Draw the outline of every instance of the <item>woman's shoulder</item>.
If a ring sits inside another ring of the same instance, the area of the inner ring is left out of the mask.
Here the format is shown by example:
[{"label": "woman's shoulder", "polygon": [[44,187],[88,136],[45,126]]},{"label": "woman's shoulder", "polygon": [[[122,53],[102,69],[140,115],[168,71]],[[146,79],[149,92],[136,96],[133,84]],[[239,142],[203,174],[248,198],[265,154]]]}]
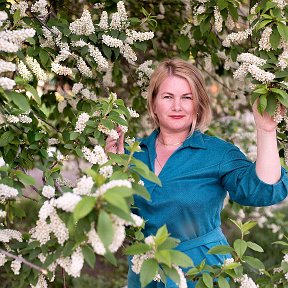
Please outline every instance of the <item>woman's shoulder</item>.
[{"label": "woman's shoulder", "polygon": [[206,133],[202,133],[203,140],[207,148],[222,149],[220,150],[226,151],[231,149],[236,148],[236,146],[230,142],[227,141],[219,137],[214,135],[210,135]]}]

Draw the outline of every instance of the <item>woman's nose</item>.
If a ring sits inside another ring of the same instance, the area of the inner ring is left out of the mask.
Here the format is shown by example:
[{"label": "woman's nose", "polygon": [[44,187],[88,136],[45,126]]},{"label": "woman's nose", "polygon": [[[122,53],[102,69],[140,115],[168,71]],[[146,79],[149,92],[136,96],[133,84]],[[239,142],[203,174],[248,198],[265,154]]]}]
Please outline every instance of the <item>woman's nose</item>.
[{"label": "woman's nose", "polygon": [[181,103],[180,99],[177,99],[177,98],[173,100],[173,107],[172,107],[174,111],[181,111],[182,110]]}]

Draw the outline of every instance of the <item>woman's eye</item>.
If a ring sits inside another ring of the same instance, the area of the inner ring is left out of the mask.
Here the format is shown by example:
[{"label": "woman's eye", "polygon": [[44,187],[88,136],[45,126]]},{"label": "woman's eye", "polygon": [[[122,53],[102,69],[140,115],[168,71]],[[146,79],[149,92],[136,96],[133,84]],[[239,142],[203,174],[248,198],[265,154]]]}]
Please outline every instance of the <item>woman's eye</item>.
[{"label": "woman's eye", "polygon": [[182,98],[192,100],[193,99],[192,96],[186,96]]},{"label": "woman's eye", "polygon": [[173,97],[169,95],[164,95],[164,97],[162,98],[167,99],[171,99]]}]

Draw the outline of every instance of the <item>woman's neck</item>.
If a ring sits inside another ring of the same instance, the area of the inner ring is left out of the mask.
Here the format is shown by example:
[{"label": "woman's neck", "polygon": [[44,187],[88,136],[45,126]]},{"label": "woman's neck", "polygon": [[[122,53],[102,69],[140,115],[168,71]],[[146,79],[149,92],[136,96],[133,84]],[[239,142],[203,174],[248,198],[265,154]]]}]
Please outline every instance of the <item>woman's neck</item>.
[{"label": "woman's neck", "polygon": [[182,144],[186,139],[188,135],[188,132],[186,131],[181,132],[177,133],[173,133],[161,130],[158,136],[158,140],[162,145],[167,146],[178,146]]}]

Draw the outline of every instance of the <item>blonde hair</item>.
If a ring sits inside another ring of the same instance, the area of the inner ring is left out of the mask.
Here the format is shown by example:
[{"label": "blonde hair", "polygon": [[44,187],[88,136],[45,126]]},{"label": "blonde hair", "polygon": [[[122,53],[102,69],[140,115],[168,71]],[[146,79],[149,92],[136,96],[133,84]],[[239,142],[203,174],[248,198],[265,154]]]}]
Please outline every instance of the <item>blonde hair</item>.
[{"label": "blonde hair", "polygon": [[195,66],[184,60],[175,58],[176,59],[172,59],[166,60],[160,63],[152,74],[148,88],[148,93],[147,97],[148,103],[148,111],[155,128],[159,128],[159,122],[156,114],[155,114],[153,109],[156,97],[158,93],[160,85],[167,77],[172,76],[177,76],[186,79],[189,84],[190,85],[195,105],[195,121],[193,121],[191,129],[189,134],[192,134],[195,129],[202,131],[206,130],[211,120],[212,115],[209,97],[205,88],[205,83],[203,78],[199,70]]}]

